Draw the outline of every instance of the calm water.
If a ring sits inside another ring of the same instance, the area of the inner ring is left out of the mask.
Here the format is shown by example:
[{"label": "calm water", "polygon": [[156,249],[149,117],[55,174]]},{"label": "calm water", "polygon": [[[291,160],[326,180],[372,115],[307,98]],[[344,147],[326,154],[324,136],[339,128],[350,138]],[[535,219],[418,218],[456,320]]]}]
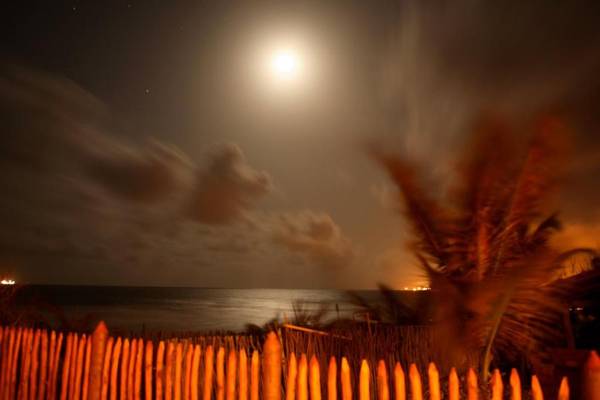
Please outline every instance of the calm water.
[{"label": "calm water", "polygon": [[[352,317],[358,310],[344,290],[239,289],[169,288],[53,286],[28,286],[18,291],[17,302],[20,308],[39,313],[48,321],[53,324],[62,318],[73,325],[101,319],[107,322],[108,327],[135,330],[145,329],[152,330],[198,330],[202,331],[217,330],[243,330],[247,323],[261,325],[274,318],[293,318],[293,302],[302,301],[305,309],[319,309],[323,303],[328,308],[328,317]],[[374,301],[378,299],[378,291],[360,291],[361,295]]]}]

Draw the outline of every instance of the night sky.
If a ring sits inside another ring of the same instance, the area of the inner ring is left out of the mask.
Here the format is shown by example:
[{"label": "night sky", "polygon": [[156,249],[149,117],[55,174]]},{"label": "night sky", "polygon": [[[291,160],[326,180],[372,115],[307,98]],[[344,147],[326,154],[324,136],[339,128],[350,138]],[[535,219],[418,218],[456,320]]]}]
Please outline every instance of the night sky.
[{"label": "night sky", "polygon": [[[522,1],[383,2],[371,1],[255,2],[147,1],[62,1],[19,2],[3,6],[0,21],[0,275],[7,274],[22,282],[64,284],[168,285],[224,287],[317,287],[368,288],[380,281],[399,288],[424,282],[404,244],[410,234],[394,203],[395,189],[383,172],[364,152],[365,143],[380,143],[424,167],[434,192],[452,181],[451,167],[473,122],[483,112],[492,112],[514,125],[546,112],[561,115],[573,132],[573,148],[563,192],[552,206],[560,211],[565,227],[558,245],[600,246],[600,11],[597,1],[579,2]],[[299,53],[303,70],[293,82],[275,82],[265,65],[271,50],[291,43]]]}]

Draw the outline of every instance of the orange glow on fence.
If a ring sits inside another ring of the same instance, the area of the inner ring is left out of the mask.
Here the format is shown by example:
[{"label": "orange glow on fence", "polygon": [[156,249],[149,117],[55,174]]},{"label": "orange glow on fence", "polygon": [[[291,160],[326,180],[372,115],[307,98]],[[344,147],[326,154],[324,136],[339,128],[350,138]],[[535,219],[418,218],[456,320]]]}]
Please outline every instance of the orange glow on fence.
[{"label": "orange glow on fence", "polygon": [[[61,352],[62,335],[47,331],[0,326],[0,380],[3,397],[12,395],[22,399],[37,400],[54,399],[57,394],[62,399],[95,398],[99,400],[140,400],[143,373],[145,398],[195,400],[199,398],[199,382],[203,381],[204,397],[210,399],[213,394],[213,379],[221,387],[227,400],[245,400],[248,386],[247,382],[246,350],[231,347],[231,343],[219,347],[216,364],[217,376],[213,373],[214,363],[213,347],[209,345],[204,353],[203,368],[200,368],[202,349],[200,344],[193,345],[189,340],[174,339],[159,342],[154,357],[152,340],[109,338],[105,328],[98,330],[91,336],[68,333],[66,337],[66,350]],[[282,393],[289,400],[322,400],[321,372],[317,356],[313,353],[309,364],[305,353],[297,363],[295,353],[289,353],[286,384],[282,389],[282,348],[277,335],[270,334],[263,347],[263,380],[258,379],[260,352],[253,351],[250,366],[250,400],[279,400]],[[348,359],[342,357],[339,376],[335,357],[331,357],[328,364],[327,381],[327,400],[337,400],[337,379],[341,384],[341,400],[352,400],[354,391],[361,400],[390,400],[390,384],[386,361],[380,359],[374,372],[366,359],[361,361],[358,384],[353,387]],[[432,361],[427,368],[427,391],[430,400],[440,400],[442,391],[448,393],[448,400],[459,400],[459,380],[455,368],[450,369],[446,391],[442,389],[437,367]],[[588,400],[600,400],[600,359],[595,352],[591,352],[583,369],[584,398]],[[423,400],[424,387],[417,367],[414,363],[409,366],[410,400]],[[394,362],[394,400],[406,400],[405,377],[400,363]],[[500,371],[496,369],[491,375],[491,400],[503,400],[504,388]],[[466,378],[467,399],[475,399],[479,397],[476,371],[469,369]],[[510,375],[510,399],[521,400],[521,382],[516,370],[512,369]],[[531,382],[531,399],[543,400],[542,389],[535,374]],[[569,400],[570,393],[568,380],[563,377],[558,390],[558,400]],[[56,388],[56,376],[59,371],[62,377],[60,388]],[[376,381],[376,390],[372,393],[370,383]],[[117,378],[119,367],[120,367],[120,383]],[[258,398],[261,385],[263,396]]]}]

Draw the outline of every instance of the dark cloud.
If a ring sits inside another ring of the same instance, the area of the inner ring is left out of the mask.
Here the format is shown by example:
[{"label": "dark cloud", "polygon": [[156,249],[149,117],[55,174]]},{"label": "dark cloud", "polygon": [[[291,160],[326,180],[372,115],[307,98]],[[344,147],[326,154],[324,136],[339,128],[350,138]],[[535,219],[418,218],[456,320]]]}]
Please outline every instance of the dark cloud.
[{"label": "dark cloud", "polygon": [[192,194],[189,214],[192,219],[208,224],[226,224],[240,219],[256,200],[265,195],[271,190],[271,179],[265,171],[257,171],[248,164],[241,150],[238,146],[232,144],[223,147],[214,154],[207,168],[199,171]]},{"label": "dark cloud", "polygon": [[105,147],[105,138],[94,131],[106,120],[107,112],[104,106],[93,97],[68,80],[55,79],[43,74],[12,66],[0,65],[0,115],[2,122],[2,135],[0,135],[0,161],[8,166],[13,166],[27,170],[57,171],[61,168],[69,168],[98,149]]},{"label": "dark cloud", "polygon": [[289,213],[281,216],[274,229],[274,238],[276,242],[282,245],[290,251],[305,256],[310,262],[327,269],[345,267],[351,264],[354,254],[350,240],[344,236],[340,228],[328,214],[307,211],[296,213]]},{"label": "dark cloud", "polygon": [[163,199],[177,189],[181,189],[186,174],[191,168],[191,164],[181,152],[176,149],[152,140],[147,147],[135,152],[128,148],[122,148],[109,154],[100,155],[90,160],[87,169],[91,177],[99,182],[113,194],[129,200],[145,203],[150,203]]}]

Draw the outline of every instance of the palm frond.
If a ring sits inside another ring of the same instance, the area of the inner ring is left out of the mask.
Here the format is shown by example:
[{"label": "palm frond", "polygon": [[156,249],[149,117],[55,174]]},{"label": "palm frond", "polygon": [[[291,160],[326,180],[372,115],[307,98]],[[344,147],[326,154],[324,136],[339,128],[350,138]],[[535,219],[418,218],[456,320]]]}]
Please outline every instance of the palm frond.
[{"label": "palm frond", "polygon": [[576,249],[560,255],[550,247],[549,238],[562,227],[556,213],[536,225],[546,201],[557,184],[556,176],[564,163],[566,129],[555,119],[545,119],[537,124],[531,139],[525,148],[520,148],[516,139],[509,128],[495,120],[485,120],[475,133],[473,144],[467,148],[458,172],[458,185],[443,207],[432,200],[420,185],[414,167],[400,158],[378,150],[370,152],[398,187],[405,214],[413,228],[417,244],[413,249],[429,279],[437,309],[436,323],[447,332],[453,332],[479,348],[482,360],[482,372],[487,375],[493,352],[509,359],[529,350],[541,354],[542,344],[560,338],[559,323],[562,294],[559,286],[548,284],[556,279],[564,261],[573,255],[583,252],[592,256],[597,253],[589,249]]},{"label": "palm frond", "polygon": [[374,158],[385,170],[400,190],[400,199],[404,206],[404,214],[411,224],[416,238],[414,245],[415,250],[434,260],[438,268],[445,268],[447,262],[445,236],[442,228],[445,217],[444,213],[419,185],[415,173],[415,168],[397,156],[385,153],[378,149],[371,149],[371,154]]}]

